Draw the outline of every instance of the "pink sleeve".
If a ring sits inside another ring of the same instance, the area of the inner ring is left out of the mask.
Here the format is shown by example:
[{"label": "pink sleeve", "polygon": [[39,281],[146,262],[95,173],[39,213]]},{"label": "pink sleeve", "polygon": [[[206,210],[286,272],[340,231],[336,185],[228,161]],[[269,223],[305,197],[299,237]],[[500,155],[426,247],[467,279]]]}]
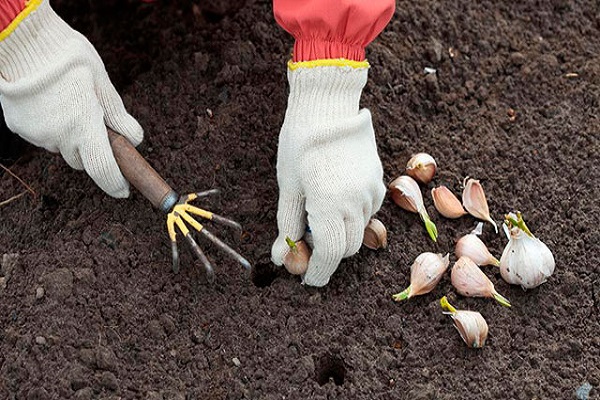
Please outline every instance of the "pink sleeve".
[{"label": "pink sleeve", "polygon": [[0,32],[4,30],[15,18],[25,7],[26,0],[0,0]]},{"label": "pink sleeve", "polygon": [[326,59],[343,58],[356,61],[363,61],[365,57],[365,47],[378,36],[390,20],[394,12],[395,0],[273,0],[273,6],[275,18],[279,25],[288,32],[293,35],[296,40],[294,47],[293,62],[308,61],[319,59]]}]

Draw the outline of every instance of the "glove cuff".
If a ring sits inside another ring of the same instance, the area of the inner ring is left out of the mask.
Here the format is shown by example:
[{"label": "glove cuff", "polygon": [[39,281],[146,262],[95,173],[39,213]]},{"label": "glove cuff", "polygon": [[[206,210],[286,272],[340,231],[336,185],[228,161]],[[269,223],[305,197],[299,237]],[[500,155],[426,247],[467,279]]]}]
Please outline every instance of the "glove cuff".
[{"label": "glove cuff", "polygon": [[69,38],[73,37],[73,31],[54,11],[47,0],[31,0],[26,7],[17,17],[9,27],[2,32],[0,43],[0,74],[3,79],[9,82],[13,82],[23,77],[34,73],[40,68],[44,67],[54,59],[59,51],[69,51]]},{"label": "glove cuff", "polygon": [[304,123],[309,122],[320,125],[328,125],[342,119],[352,117],[358,114],[361,94],[367,80],[369,66],[367,62],[358,62],[339,59],[326,59],[288,64],[288,79],[290,87],[286,117],[286,121],[299,121]]}]

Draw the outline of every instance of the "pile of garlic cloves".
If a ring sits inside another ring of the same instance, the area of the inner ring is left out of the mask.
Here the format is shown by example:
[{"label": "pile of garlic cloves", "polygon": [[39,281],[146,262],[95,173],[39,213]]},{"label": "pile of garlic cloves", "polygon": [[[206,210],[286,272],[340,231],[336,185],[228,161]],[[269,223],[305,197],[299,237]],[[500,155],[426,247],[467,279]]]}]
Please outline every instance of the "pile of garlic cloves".
[{"label": "pile of garlic cloves", "polygon": [[[497,235],[498,227],[490,212],[485,192],[479,180],[468,177],[464,179],[461,200],[446,186],[431,184],[438,166],[433,157],[425,153],[418,153],[411,158],[406,167],[406,174],[395,179],[389,185],[391,199],[404,210],[419,214],[431,239],[436,242],[439,231],[426,210],[419,184],[428,185],[431,189],[431,197],[435,208],[439,214],[448,219],[460,218],[468,214],[483,222],[478,222],[476,228],[456,241],[454,255],[456,259],[450,271],[450,281],[456,292],[462,296],[491,298],[504,307],[511,307],[510,301],[496,290],[494,284],[484,271],[497,270],[507,283],[521,286],[524,290],[535,288],[548,280],[555,270],[555,260],[549,248],[533,234],[526,225],[520,212],[506,214],[502,227],[508,240],[500,259],[496,258],[481,239],[485,222],[490,223]],[[395,302],[406,302],[413,297],[432,292],[450,266],[450,253],[443,256],[434,252],[422,252],[410,267],[410,283],[401,291],[391,296]],[[461,337],[468,347],[479,348],[484,346],[488,333],[488,324],[480,313],[472,310],[458,310],[450,304],[444,295],[440,301],[444,314],[450,315]]]}]

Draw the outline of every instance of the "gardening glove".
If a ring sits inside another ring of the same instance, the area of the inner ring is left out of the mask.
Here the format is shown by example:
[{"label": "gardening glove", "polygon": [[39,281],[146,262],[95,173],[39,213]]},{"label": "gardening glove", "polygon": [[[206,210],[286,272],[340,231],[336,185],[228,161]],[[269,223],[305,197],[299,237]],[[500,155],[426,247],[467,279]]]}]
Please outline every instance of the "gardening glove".
[{"label": "gardening glove", "polygon": [[33,144],[53,152],[60,152],[68,164],[75,169],[85,170],[100,188],[113,197],[122,198],[129,196],[129,184],[121,173],[111,149],[106,130],[107,126],[124,136],[135,146],[143,140],[143,130],[136,120],[126,111],[122,101],[107,75],[103,62],[91,43],[82,35],[71,28],[54,12],[47,0],[30,0],[14,21],[0,33],[0,99],[7,125],[11,130]]},{"label": "gardening glove", "polygon": [[343,258],[355,254],[361,246],[366,225],[371,217],[381,206],[385,193],[382,165],[378,156],[370,111],[359,108],[360,95],[367,80],[368,64],[364,59],[364,47],[377,36],[390,19],[394,9],[393,0],[363,2],[359,0],[341,2],[332,0],[274,0],[276,21],[296,37],[294,58],[288,65],[288,79],[290,86],[288,105],[279,139],[277,173],[280,192],[277,217],[279,234],[272,248],[272,261],[280,266],[289,250],[285,237],[295,241],[303,237],[308,223],[313,237],[313,252],[302,282],[311,286],[325,286]]}]

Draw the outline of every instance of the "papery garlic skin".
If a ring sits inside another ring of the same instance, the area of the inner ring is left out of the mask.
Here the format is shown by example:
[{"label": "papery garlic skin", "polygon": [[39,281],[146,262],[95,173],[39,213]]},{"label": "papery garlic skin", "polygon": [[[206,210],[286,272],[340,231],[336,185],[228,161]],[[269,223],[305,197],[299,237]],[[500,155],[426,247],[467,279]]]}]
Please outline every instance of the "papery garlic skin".
[{"label": "papery garlic skin", "polygon": [[367,225],[364,232],[363,245],[370,249],[377,250],[381,248],[387,248],[387,230],[383,223],[377,219],[372,218]]},{"label": "papery garlic skin", "polygon": [[465,178],[466,183],[462,195],[462,200],[464,208],[473,216],[482,220],[487,221],[493,224],[496,233],[498,233],[498,229],[495,221],[491,218],[485,194],[479,181],[471,178]]},{"label": "papery garlic skin", "polygon": [[[524,289],[529,289],[534,288],[546,282],[547,278],[553,274],[555,267],[555,261],[552,253],[546,245],[532,234],[523,223],[525,231],[518,226],[512,226],[510,229],[506,224],[502,226],[509,238],[509,242],[506,246],[500,260],[500,271],[502,276],[505,281],[511,284],[519,285]],[[522,221],[520,214],[518,218]]]},{"label": "papery garlic skin", "polygon": [[500,261],[491,254],[485,244],[474,234],[470,232],[470,234],[465,235],[458,240],[455,247],[455,255],[459,258],[464,256],[469,258],[476,264],[481,266],[486,265],[500,266]]},{"label": "papery garlic skin", "polygon": [[392,181],[389,186],[392,198],[397,205],[406,210],[411,212],[418,213],[425,225],[427,231],[432,240],[436,243],[438,234],[437,232],[437,228],[430,218],[424,205],[420,189],[418,184],[413,178],[403,175]]},{"label": "papery garlic skin", "polygon": [[488,297],[493,298],[501,304],[507,307],[511,306],[509,301],[497,292],[493,284],[489,279],[472,260],[464,256],[459,258],[452,268],[451,275],[451,282],[459,294],[469,297]]},{"label": "papery garlic skin", "polygon": [[417,181],[427,185],[432,179],[436,171],[437,165],[435,159],[430,155],[426,153],[419,153],[412,156],[408,162],[406,168],[406,173]]},{"label": "papery garlic skin", "polygon": [[433,199],[436,210],[443,216],[447,218],[454,219],[459,218],[467,214],[459,200],[447,187],[442,185],[431,190],[431,194]]},{"label": "papery garlic skin", "polygon": [[442,254],[438,254],[426,252],[419,255],[411,266],[411,283],[405,290],[392,296],[395,301],[401,301],[419,295],[431,292],[438,284],[449,265],[449,254],[443,257]]},{"label": "papery garlic skin", "polygon": [[286,237],[286,241],[290,249],[283,259],[283,264],[288,272],[293,275],[302,275],[307,271],[310,258],[312,251],[304,240],[293,241],[288,237]]}]

